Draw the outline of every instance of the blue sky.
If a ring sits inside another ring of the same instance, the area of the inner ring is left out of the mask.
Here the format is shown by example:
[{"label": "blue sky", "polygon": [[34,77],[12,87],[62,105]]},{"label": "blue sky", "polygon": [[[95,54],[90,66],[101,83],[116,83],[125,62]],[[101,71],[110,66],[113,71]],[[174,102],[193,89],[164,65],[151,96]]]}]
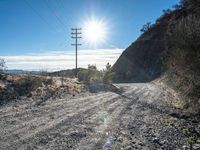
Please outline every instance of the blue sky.
[{"label": "blue sky", "polygon": [[[108,29],[108,33],[105,42],[97,44],[99,45],[95,47],[89,45],[84,39],[80,42],[84,45],[79,49],[86,50],[93,50],[94,53],[99,50],[106,49],[115,53],[114,48],[119,54],[128,46],[137,39],[140,34],[140,30],[143,24],[147,22],[154,22],[158,17],[162,15],[162,10],[170,8],[180,0],[0,0],[0,56],[2,57],[19,56],[34,56],[39,54],[44,55],[52,54],[52,50],[54,52],[72,53],[74,49],[71,45],[72,42],[70,34],[71,27],[82,27],[85,21],[92,17],[93,17],[97,20],[104,20]],[[8,68],[17,69],[22,69],[26,65],[16,66],[7,60]],[[120,56],[117,55],[115,59],[116,59]],[[30,67],[29,70],[34,69]]]}]

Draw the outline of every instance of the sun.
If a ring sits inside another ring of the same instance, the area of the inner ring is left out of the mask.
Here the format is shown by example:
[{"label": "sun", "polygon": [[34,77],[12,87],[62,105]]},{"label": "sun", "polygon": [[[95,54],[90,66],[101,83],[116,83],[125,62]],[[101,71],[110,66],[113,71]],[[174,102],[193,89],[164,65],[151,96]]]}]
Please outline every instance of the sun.
[{"label": "sun", "polygon": [[106,40],[107,32],[107,27],[105,22],[92,19],[93,20],[89,20],[84,23],[83,31],[83,35],[86,40],[90,44],[96,45],[105,41]]}]

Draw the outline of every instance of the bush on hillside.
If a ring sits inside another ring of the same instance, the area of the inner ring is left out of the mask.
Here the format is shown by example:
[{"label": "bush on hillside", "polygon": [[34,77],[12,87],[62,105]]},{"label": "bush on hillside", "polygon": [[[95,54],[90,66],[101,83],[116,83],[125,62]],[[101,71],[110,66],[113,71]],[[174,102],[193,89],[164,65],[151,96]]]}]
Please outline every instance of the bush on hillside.
[{"label": "bush on hillside", "polygon": [[149,30],[152,26],[151,22],[147,22],[147,23],[143,25],[143,27],[139,30],[143,33],[144,33],[148,31],[149,31]]}]

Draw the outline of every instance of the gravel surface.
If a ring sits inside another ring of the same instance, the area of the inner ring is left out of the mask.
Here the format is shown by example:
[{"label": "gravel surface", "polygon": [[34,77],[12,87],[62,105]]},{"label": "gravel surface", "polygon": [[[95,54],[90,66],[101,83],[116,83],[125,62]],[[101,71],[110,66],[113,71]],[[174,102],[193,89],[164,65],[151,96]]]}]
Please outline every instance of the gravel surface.
[{"label": "gravel surface", "polygon": [[53,149],[81,149],[89,150],[106,149],[111,149],[115,150],[122,149],[126,150],[139,149],[188,149],[184,142],[188,139],[181,130],[191,125],[188,121],[177,117],[171,114],[179,113],[179,110],[169,108],[166,101],[170,98],[157,86],[150,83],[144,84],[116,84],[122,91],[117,93],[111,92],[102,92],[90,94],[85,94],[73,96],[67,96],[61,99],[50,98],[40,105],[35,105],[38,103],[33,100],[26,100],[9,104],[0,108],[0,150],[19,149]]}]

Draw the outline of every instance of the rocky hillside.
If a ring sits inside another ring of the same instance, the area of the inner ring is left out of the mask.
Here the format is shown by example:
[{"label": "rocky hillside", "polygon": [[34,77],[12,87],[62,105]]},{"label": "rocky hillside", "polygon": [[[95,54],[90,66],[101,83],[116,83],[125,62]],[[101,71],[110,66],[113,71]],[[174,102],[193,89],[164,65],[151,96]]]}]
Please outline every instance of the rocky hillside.
[{"label": "rocky hillside", "polygon": [[165,56],[168,51],[175,43],[170,41],[169,34],[172,32],[174,27],[181,19],[191,15],[196,15],[199,13],[200,3],[198,0],[182,0],[179,5],[174,6],[173,10],[164,11],[164,13],[161,17],[157,19],[155,23],[124,51],[113,67],[115,73],[114,82],[147,82],[152,80],[160,76],[166,70],[163,64],[163,56]]},{"label": "rocky hillside", "polygon": [[123,81],[128,82],[146,82],[154,79],[159,76],[164,70],[164,68],[162,62],[162,56],[166,49],[165,50],[166,44],[166,37],[169,26],[171,25],[173,21],[178,18],[178,11],[175,11],[175,12],[171,14],[167,14],[156,21],[156,22],[148,31],[144,33],[133,43],[125,50],[117,61],[114,65],[113,68],[116,74],[114,80],[119,82]]},{"label": "rocky hillside", "polygon": [[162,79],[162,82],[176,90],[181,95],[181,99],[185,102],[185,107],[190,109],[200,114],[200,66],[200,5],[200,1],[196,0],[181,0],[179,4],[174,6],[173,10],[164,11],[164,14],[152,25],[146,24],[141,31],[144,33],[141,36],[125,50],[115,64],[114,63],[113,70],[115,71],[114,82],[148,82],[156,79],[157,80]]}]

